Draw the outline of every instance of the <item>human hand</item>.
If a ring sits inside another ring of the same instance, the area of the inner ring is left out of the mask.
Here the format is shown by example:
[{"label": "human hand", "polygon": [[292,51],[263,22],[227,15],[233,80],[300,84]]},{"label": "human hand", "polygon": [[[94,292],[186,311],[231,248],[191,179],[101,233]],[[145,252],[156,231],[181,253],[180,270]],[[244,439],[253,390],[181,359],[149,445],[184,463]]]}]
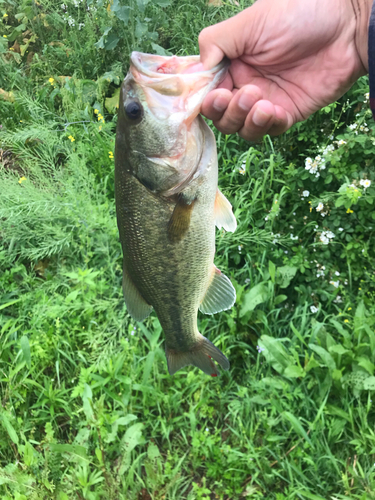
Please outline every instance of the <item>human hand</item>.
[{"label": "human hand", "polygon": [[201,60],[207,69],[212,68],[225,56],[233,60],[228,75],[218,88],[208,94],[202,106],[202,113],[211,120],[220,131],[226,134],[236,133],[248,140],[259,140],[264,134],[279,135],[295,123],[303,120],[319,109],[333,102],[343,95],[359,77],[367,73],[368,68],[367,53],[368,24],[372,0],[308,0],[258,0],[255,4],[228,20],[204,29],[199,36]]}]

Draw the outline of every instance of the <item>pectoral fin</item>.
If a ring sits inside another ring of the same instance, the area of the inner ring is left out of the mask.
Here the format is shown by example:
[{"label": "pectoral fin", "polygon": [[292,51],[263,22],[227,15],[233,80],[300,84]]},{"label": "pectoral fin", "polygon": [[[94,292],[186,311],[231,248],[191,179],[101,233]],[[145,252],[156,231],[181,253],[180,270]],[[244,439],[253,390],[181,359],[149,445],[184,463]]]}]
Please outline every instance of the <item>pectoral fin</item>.
[{"label": "pectoral fin", "polygon": [[187,200],[180,194],[177,202],[168,225],[168,233],[169,239],[173,242],[177,242],[181,240],[185,235],[190,225],[192,210],[194,205],[194,201]]},{"label": "pectoral fin", "polygon": [[143,298],[131,279],[126,270],[124,265],[123,274],[123,290],[125,302],[129,313],[135,321],[141,321],[145,319],[151,312],[152,308]]},{"label": "pectoral fin", "polygon": [[213,265],[212,278],[202,302],[199,308],[200,311],[205,314],[213,314],[231,308],[235,302],[236,298],[236,292],[231,282],[227,276],[223,274],[223,273]]},{"label": "pectoral fin", "polygon": [[218,190],[217,190],[214,207],[215,221],[216,226],[220,229],[223,227],[226,231],[234,232],[237,226],[236,220],[232,211],[232,207],[230,203],[224,195]]}]

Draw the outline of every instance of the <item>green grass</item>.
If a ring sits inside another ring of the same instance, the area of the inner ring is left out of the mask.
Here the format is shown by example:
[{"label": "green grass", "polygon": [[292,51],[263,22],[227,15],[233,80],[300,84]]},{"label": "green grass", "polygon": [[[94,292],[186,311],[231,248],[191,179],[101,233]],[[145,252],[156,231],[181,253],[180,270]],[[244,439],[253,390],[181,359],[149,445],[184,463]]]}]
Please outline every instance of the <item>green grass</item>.
[{"label": "green grass", "polygon": [[[122,258],[115,217],[113,160],[116,92],[127,69],[130,49],[188,54],[198,52],[197,35],[203,27],[238,12],[235,5],[211,8],[199,1],[188,4],[184,1],[135,3],[127,25],[102,2],[91,3],[98,11],[87,11],[68,2],[66,14],[58,1],[43,2],[43,6],[28,1],[0,3],[1,24],[0,69],[0,139],[0,497],[5,500],[128,500],[190,500],[258,498],[275,499],[347,499],[367,500],[375,498],[375,416],[373,399],[375,390],[374,221],[375,177],[372,167],[374,131],[365,97],[369,82],[362,78],[344,98],[275,140],[268,137],[260,144],[250,144],[235,137],[216,133],[219,159],[219,186],[233,205],[238,224],[235,234],[218,231],[215,264],[230,277],[237,291],[237,304],[230,310],[213,316],[199,315],[199,329],[229,357],[232,369],[215,380],[190,367],[168,376],[162,330],[154,314],[142,323],[134,323],[127,313],[121,292]],[[318,179],[305,169],[305,157],[315,158],[329,144],[335,150],[325,153],[326,168]],[[346,126],[356,123],[371,130],[357,134]],[[364,177],[373,181],[365,192],[358,182]],[[13,50],[15,41],[27,46],[22,55]],[[327,245],[321,239],[329,230],[335,235]],[[71,15],[77,23],[69,28],[63,16]],[[361,191],[361,199],[354,194],[353,181]],[[325,218],[315,209],[323,202]]]}]

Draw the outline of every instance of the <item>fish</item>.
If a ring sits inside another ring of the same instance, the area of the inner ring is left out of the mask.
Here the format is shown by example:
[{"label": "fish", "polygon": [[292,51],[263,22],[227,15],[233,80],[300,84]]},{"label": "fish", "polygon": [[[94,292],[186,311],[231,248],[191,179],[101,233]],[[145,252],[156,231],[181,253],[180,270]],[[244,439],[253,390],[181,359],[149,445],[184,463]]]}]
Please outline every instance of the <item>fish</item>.
[{"label": "fish", "polygon": [[135,321],[144,321],[154,308],[165,335],[165,348],[168,370],[171,375],[187,365],[192,365],[215,378],[219,373],[217,362],[223,370],[229,370],[230,364],[226,356],[210,341],[199,333],[197,321],[198,310],[206,314],[213,314],[231,308],[236,301],[236,293],[230,279],[214,266],[215,244],[215,226],[233,232],[237,225],[230,203],[218,189],[218,167],[215,136],[199,113],[204,97],[224,79],[230,63],[225,59],[212,70],[205,70],[198,56],[163,56],[133,52],[129,71],[121,86],[115,149],[115,193],[117,221],[123,253],[123,293],[128,312]]}]

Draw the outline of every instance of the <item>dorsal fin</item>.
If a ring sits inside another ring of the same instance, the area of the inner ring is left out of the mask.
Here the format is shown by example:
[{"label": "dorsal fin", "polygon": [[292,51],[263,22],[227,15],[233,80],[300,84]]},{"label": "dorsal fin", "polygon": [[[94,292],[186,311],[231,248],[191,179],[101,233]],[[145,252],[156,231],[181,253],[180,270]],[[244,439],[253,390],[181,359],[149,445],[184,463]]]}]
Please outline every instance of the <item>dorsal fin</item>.
[{"label": "dorsal fin", "polygon": [[234,232],[237,226],[236,220],[232,211],[232,206],[225,196],[218,190],[217,190],[214,207],[215,221],[216,226],[220,229],[223,227],[226,231]]},{"label": "dorsal fin", "polygon": [[211,281],[206,291],[206,293],[199,307],[200,311],[205,314],[213,314],[231,308],[235,302],[236,298],[236,292],[231,282],[227,276],[223,274],[220,270],[213,266]]}]

